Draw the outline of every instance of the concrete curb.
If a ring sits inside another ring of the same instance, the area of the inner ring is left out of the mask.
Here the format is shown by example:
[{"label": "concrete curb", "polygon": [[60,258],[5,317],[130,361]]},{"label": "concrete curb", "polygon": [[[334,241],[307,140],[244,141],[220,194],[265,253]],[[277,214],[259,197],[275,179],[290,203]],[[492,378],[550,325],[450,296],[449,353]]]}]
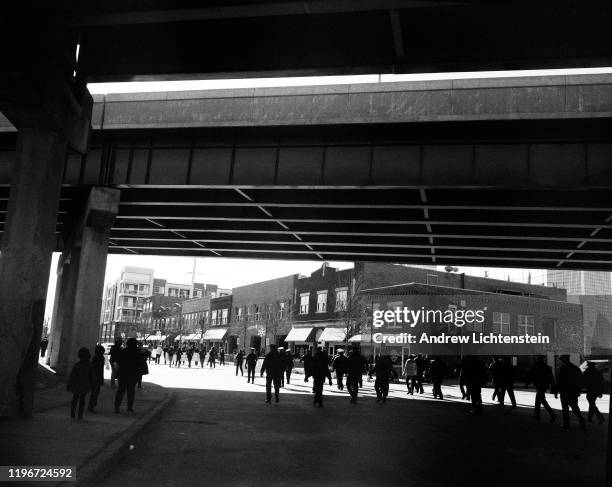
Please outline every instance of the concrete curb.
[{"label": "concrete curb", "polygon": [[57,487],[79,486],[92,487],[105,477],[111,465],[115,463],[120,456],[124,451],[128,450],[129,446],[140,432],[162,414],[166,408],[172,404],[175,398],[172,390],[166,390],[166,397],[144,416],[138,420],[101,450],[87,460],[84,465],[77,465],[77,478],[76,482],[60,482],[54,485]]}]

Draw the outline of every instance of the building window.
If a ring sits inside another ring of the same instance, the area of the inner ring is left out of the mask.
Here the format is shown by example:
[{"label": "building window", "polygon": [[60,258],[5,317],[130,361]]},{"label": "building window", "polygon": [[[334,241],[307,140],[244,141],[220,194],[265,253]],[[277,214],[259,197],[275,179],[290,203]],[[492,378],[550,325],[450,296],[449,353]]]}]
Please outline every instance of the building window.
[{"label": "building window", "polygon": [[436,285],[438,282],[438,275],[428,274],[426,276],[426,284],[431,285]]},{"label": "building window", "polygon": [[309,312],[309,293],[303,293],[301,294],[300,295],[300,313],[301,315],[308,314]]},{"label": "building window", "polygon": [[323,313],[327,311],[327,290],[320,290],[322,291],[317,291],[317,313]]},{"label": "building window", "polygon": [[279,304],[278,315],[278,319],[281,320],[285,318],[286,310],[286,303],[283,301],[282,300]]},{"label": "building window", "polygon": [[335,289],[336,300],[335,307],[335,311],[344,311],[347,309],[348,293],[348,289],[349,288],[345,287]]},{"label": "building window", "polygon": [[221,312],[221,324],[225,325],[228,321],[228,308],[224,308]]},{"label": "building window", "polygon": [[260,321],[262,317],[261,314],[261,310],[259,305],[256,304],[253,306],[254,310],[254,317],[255,321]]},{"label": "building window", "polygon": [[242,319],[243,315],[242,311],[242,307],[235,307],[235,310],[236,322],[240,322]]},{"label": "building window", "polygon": [[493,323],[492,332],[499,334],[510,334],[510,314],[508,313],[497,312],[493,312]]},{"label": "building window", "polygon": [[213,325],[213,326],[217,324],[217,310],[212,310],[211,315],[211,325]]},{"label": "building window", "polygon": [[519,334],[526,334],[533,335],[535,332],[535,319],[533,315],[518,315],[518,330]]}]

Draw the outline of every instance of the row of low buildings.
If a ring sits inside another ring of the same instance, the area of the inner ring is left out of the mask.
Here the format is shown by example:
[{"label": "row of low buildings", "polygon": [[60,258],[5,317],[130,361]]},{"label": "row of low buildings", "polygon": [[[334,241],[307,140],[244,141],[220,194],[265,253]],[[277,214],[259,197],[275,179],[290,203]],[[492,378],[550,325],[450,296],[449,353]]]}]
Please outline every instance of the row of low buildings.
[{"label": "row of low buildings", "polygon": [[[401,265],[359,262],[351,269],[339,270],[324,264],[309,276],[297,274],[221,291],[215,286],[194,283],[182,296],[168,295],[170,284],[153,279],[151,284],[153,291],[157,281],[158,292],[142,298],[142,307],[138,316],[140,336],[149,340],[202,342],[208,347],[214,344],[230,352],[251,347],[261,351],[271,343],[286,346],[299,353],[318,343],[332,353],[340,346],[359,345],[366,354],[389,353],[398,364],[409,353],[442,354],[452,356],[473,353],[481,355],[512,355],[518,364],[538,352],[552,357],[567,352],[577,361],[584,354],[607,354],[612,350],[612,329],[609,322],[609,309],[604,306],[606,288],[598,288],[598,299],[581,296],[574,288],[569,296],[566,288],[569,274],[549,273],[549,286],[533,285]],[[551,337],[548,344],[483,345],[471,348],[463,345],[442,346],[423,343],[377,343],[381,336],[411,333],[418,337],[423,332],[430,334],[494,333],[503,335],[540,334]],[[373,330],[372,315],[375,310],[391,310],[404,307],[416,310],[463,311],[480,310],[484,319],[482,323],[457,327],[455,323],[421,323],[417,326],[392,322]],[[118,281],[115,292],[118,297],[125,297],[124,289]],[[130,310],[119,299],[120,308],[115,307],[115,313]],[[118,336],[116,326],[111,334],[103,337]],[[124,333],[134,335],[133,331],[124,326]],[[609,273],[585,273],[607,275],[609,298]],[[122,279],[131,275],[123,273]]]}]

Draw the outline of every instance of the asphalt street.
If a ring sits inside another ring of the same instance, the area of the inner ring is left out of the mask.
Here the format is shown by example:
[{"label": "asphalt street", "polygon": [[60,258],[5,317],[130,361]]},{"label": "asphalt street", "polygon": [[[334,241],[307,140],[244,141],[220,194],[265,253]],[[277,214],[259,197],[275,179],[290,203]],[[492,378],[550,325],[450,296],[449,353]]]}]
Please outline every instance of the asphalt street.
[{"label": "asphalt street", "polygon": [[[387,404],[376,403],[372,383],[364,380],[363,396],[356,405],[349,404],[348,393],[326,385],[324,409],[313,408],[309,384],[303,383],[303,376],[294,375],[293,383],[282,389],[280,403],[265,404],[265,381],[257,375],[256,384],[246,384],[246,378],[234,376],[234,367],[177,369],[162,365],[150,365],[151,372],[144,382],[152,382],[175,389],[176,401],[149,429],[141,434],[134,445],[99,484],[105,486],[127,485],[131,486],[248,485],[392,485],[446,486],[481,485],[510,486],[561,485],[600,486],[604,481],[607,425],[590,424],[582,431],[574,421],[568,431],[548,422],[546,412],[540,422],[532,419],[533,391],[517,392],[518,409],[490,404],[491,390],[484,390],[483,397],[489,403],[482,417],[470,416],[468,403],[461,400],[457,386],[444,387],[447,400],[433,400],[428,384],[424,396],[408,396],[403,384],[393,384]],[[552,407],[559,408],[558,401],[549,396]],[[600,408],[607,412],[607,395]]]}]

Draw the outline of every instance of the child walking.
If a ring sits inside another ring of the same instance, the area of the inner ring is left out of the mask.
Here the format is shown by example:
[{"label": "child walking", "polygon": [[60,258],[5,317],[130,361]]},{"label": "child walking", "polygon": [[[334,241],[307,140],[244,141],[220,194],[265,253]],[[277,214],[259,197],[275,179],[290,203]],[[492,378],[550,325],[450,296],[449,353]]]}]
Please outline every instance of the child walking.
[{"label": "child walking", "polygon": [[71,405],[71,418],[75,418],[76,407],[78,402],[78,419],[81,420],[84,412],[86,395],[90,392],[91,388],[90,353],[86,347],[82,347],[78,353],[79,361],[73,367],[68,381],[67,390],[73,393]]}]

